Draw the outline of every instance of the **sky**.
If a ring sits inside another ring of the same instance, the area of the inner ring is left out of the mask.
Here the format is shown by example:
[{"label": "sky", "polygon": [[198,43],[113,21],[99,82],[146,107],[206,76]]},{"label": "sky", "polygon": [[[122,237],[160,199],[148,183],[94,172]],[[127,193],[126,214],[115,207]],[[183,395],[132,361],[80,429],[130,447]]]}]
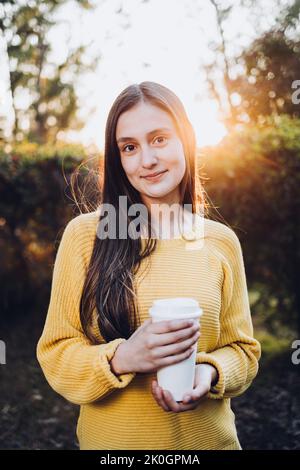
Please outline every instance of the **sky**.
[{"label": "sky", "polygon": [[[211,46],[212,42],[219,43],[220,39],[217,28],[215,12],[209,0],[122,0],[99,0],[95,9],[88,12],[81,9],[71,1],[61,8],[56,16],[57,25],[51,31],[49,36],[53,47],[53,52],[49,59],[56,63],[63,62],[69,49],[84,44],[88,44],[87,63],[97,56],[101,56],[96,70],[77,79],[76,88],[79,96],[80,110],[79,115],[85,123],[84,128],[78,132],[69,132],[63,135],[64,139],[80,142],[86,145],[95,144],[103,150],[105,125],[109,110],[115,98],[127,85],[147,80],[154,81],[166,86],[176,93],[183,103],[195,130],[198,147],[217,144],[227,132],[222,123],[217,104],[209,94],[203,66],[214,60],[215,56]],[[238,0],[226,24],[225,32],[230,54],[236,54],[249,45],[256,34],[256,28],[262,30],[267,29],[271,26],[274,19],[276,0],[266,0],[259,3],[259,16],[254,16],[254,9],[240,8]],[[0,93],[5,91],[5,65],[2,54],[0,54]],[[1,104],[10,115],[10,99],[7,95]],[[20,98],[25,108],[28,104],[28,99],[25,95]],[[221,0],[224,7],[229,2]]]}]

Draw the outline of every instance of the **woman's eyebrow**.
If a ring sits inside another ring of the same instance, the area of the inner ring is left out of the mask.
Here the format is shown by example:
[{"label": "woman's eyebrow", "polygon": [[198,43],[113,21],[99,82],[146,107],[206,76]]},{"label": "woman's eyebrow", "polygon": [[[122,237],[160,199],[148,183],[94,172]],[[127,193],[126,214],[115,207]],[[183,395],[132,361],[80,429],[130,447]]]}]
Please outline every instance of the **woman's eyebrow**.
[{"label": "woman's eyebrow", "polygon": [[[147,136],[150,136],[157,133],[162,132],[171,132],[173,131],[169,128],[168,128],[164,127],[166,128],[161,128],[155,129],[147,133]],[[133,137],[122,137],[118,139],[117,142],[118,143],[124,142],[130,140],[135,140],[135,138]]]}]

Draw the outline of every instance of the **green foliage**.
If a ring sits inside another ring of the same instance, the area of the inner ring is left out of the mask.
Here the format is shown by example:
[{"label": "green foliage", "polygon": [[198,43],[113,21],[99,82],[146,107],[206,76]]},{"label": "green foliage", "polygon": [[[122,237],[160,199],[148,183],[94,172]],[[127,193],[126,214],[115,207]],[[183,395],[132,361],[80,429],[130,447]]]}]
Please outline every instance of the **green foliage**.
[{"label": "green foliage", "polygon": [[[295,0],[289,3],[278,1],[274,8],[282,8],[272,27],[268,30],[258,34],[248,47],[243,50],[238,56],[232,56],[230,42],[225,34],[230,12],[237,8],[239,2],[230,2],[224,6],[222,2],[210,0],[215,9],[218,34],[217,43],[212,42],[210,46],[214,54],[214,60],[205,66],[208,87],[211,95],[217,102],[225,125],[229,131],[238,126],[254,122],[265,123],[269,115],[278,115],[287,114],[293,117],[300,117],[300,107],[293,102],[293,95],[299,96],[298,89],[295,93],[295,87],[299,79],[300,61],[300,39],[298,26],[300,18],[300,0]],[[254,18],[259,15],[258,2],[241,0],[240,4],[246,4]],[[222,87],[220,87],[217,78],[221,73],[222,79]],[[237,70],[241,70],[237,76]]]},{"label": "green foliage", "polygon": [[292,87],[293,82],[299,79],[300,59],[300,43],[299,39],[290,37],[284,30],[272,30],[255,40],[247,50],[243,52],[240,61],[245,67],[245,73],[231,83],[232,90],[235,90],[241,97],[241,104],[236,107],[236,113],[240,115],[246,114],[253,121],[263,121],[265,116],[273,114],[288,114],[295,117],[300,115],[300,110],[299,105],[293,104],[292,95],[295,91]]},{"label": "green foliage", "polygon": [[250,46],[242,53],[238,61],[246,71],[235,80],[231,80],[229,85],[231,92],[237,92],[241,98],[241,104],[235,107],[235,119],[244,121],[246,116],[253,122],[265,122],[270,115],[287,114],[293,117],[300,117],[300,107],[292,101],[293,90],[292,84],[299,79],[300,61],[300,39],[298,26],[300,17],[300,0],[296,0],[284,6],[273,27],[252,42]]},{"label": "green foliage", "polygon": [[[51,274],[51,268],[55,251],[64,225],[79,212],[76,206],[70,183],[72,173],[77,170],[77,184],[75,189],[80,190],[88,172],[92,175],[90,179],[90,190],[95,190],[96,180],[92,178],[94,170],[94,163],[93,159],[82,146],[59,143],[54,146],[25,142],[14,146],[0,145],[0,251],[5,254],[2,258],[0,269],[0,283],[1,287],[0,306],[3,320],[19,315],[25,315],[27,310],[31,307],[33,302],[47,298]],[[79,195],[75,190],[75,197]]]},{"label": "green foliage", "polygon": [[[44,1],[32,0],[28,3],[4,1],[0,10],[0,27],[6,49],[6,57],[9,69],[9,83],[15,119],[13,133],[15,139],[21,140],[25,138],[41,143],[54,142],[59,132],[70,128],[78,131],[84,124],[77,118],[78,101],[75,89],[76,81],[80,74],[94,69],[99,59],[95,59],[89,64],[84,64],[83,59],[86,47],[82,46],[70,51],[63,63],[58,64],[50,61],[52,47],[49,41],[49,32],[55,24],[54,15],[59,8],[68,2],[64,0],[50,0]],[[23,95],[27,96],[30,103],[26,110],[20,106],[17,99]],[[74,1],[85,9],[92,8],[92,3],[87,0]]]},{"label": "green foliage", "polygon": [[291,344],[293,337],[287,338],[280,338],[280,331],[275,334],[277,335],[271,334],[265,330],[261,330],[257,329],[255,336],[261,344],[263,355],[264,360],[268,360],[275,356],[276,356],[290,350]]},{"label": "green foliage", "polygon": [[[260,303],[267,313],[271,310],[273,314],[268,320],[269,327],[274,326],[274,330],[278,329],[277,319],[284,323],[288,317],[288,324],[300,330],[300,153],[300,120],[285,116],[269,118],[265,126],[255,125],[249,126],[241,132],[237,132],[228,137],[216,148],[208,148],[200,158],[202,174],[209,178],[204,186],[210,197],[238,235],[244,247],[249,283],[259,282],[264,285],[263,294]],[[275,296],[277,303],[272,306],[267,302]]]}]

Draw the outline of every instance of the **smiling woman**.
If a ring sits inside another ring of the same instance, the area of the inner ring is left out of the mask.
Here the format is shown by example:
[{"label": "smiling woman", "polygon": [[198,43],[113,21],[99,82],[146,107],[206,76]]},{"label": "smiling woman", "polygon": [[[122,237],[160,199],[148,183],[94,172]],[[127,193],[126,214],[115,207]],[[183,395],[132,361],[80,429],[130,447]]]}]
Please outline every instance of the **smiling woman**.
[{"label": "smiling woman", "polygon": [[[154,105],[142,101],[122,114],[119,119],[116,129],[117,141],[119,145],[122,166],[130,183],[138,190],[144,203],[149,206],[154,202],[153,198],[159,198],[160,203],[180,202],[179,185],[185,174],[186,166],[183,146],[172,119],[166,111]],[[134,135],[134,137],[125,137],[128,135]],[[126,142],[125,146],[119,143]]]},{"label": "smiling woman", "polygon": [[[37,346],[37,357],[51,387],[71,402],[81,405],[77,429],[80,449],[241,449],[230,404],[230,399],[244,392],[257,374],[261,345],[254,339],[242,252],[238,238],[231,228],[205,217],[207,206],[196,166],[196,145],[194,132],[181,101],[171,90],[153,81],[128,86],[116,99],[108,116],[105,134],[104,180],[101,184],[101,204],[96,211],[75,217],[66,227],[56,256],[48,314],[42,335]],[[180,362],[190,357],[197,347],[194,387],[186,393],[181,402],[176,402],[171,394],[157,385],[156,374],[160,368]],[[149,309],[154,300],[178,296],[194,298],[202,308],[201,328],[186,320],[150,321]],[[173,210],[163,212],[163,234],[172,227],[173,237],[128,236],[135,214],[133,208],[139,204],[151,214],[140,222],[144,227],[157,234],[162,206]],[[98,237],[98,228],[105,216],[103,208],[112,206],[117,236]],[[126,197],[128,210],[119,202]],[[181,217],[185,223],[182,231],[179,222]]]}]

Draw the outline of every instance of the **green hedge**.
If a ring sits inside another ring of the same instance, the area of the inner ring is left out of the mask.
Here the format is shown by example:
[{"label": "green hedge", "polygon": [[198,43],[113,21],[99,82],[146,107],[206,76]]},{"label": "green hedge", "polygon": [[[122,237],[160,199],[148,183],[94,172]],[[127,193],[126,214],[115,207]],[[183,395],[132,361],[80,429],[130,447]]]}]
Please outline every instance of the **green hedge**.
[{"label": "green hedge", "polygon": [[300,120],[284,116],[269,119],[265,126],[249,126],[242,132],[237,132],[224,140],[218,147],[207,149],[201,157],[202,172],[209,178],[205,186],[208,193],[224,217],[236,231],[243,246],[249,287],[260,294],[254,309],[268,324],[274,331],[283,330],[286,325],[297,328],[300,336],[300,124]]},{"label": "green hedge", "polygon": [[[32,143],[25,142],[14,146],[4,145],[0,146],[0,250],[2,254],[0,269],[0,301],[1,319],[7,321],[27,314],[37,303],[43,302],[49,293],[54,256],[65,224],[79,212],[71,192],[70,182],[71,174],[77,170],[78,176],[77,181],[79,187],[89,171],[94,169],[95,156],[90,156],[82,146],[63,144],[59,144],[54,147],[42,146]],[[88,162],[81,166],[82,162]]]}]

